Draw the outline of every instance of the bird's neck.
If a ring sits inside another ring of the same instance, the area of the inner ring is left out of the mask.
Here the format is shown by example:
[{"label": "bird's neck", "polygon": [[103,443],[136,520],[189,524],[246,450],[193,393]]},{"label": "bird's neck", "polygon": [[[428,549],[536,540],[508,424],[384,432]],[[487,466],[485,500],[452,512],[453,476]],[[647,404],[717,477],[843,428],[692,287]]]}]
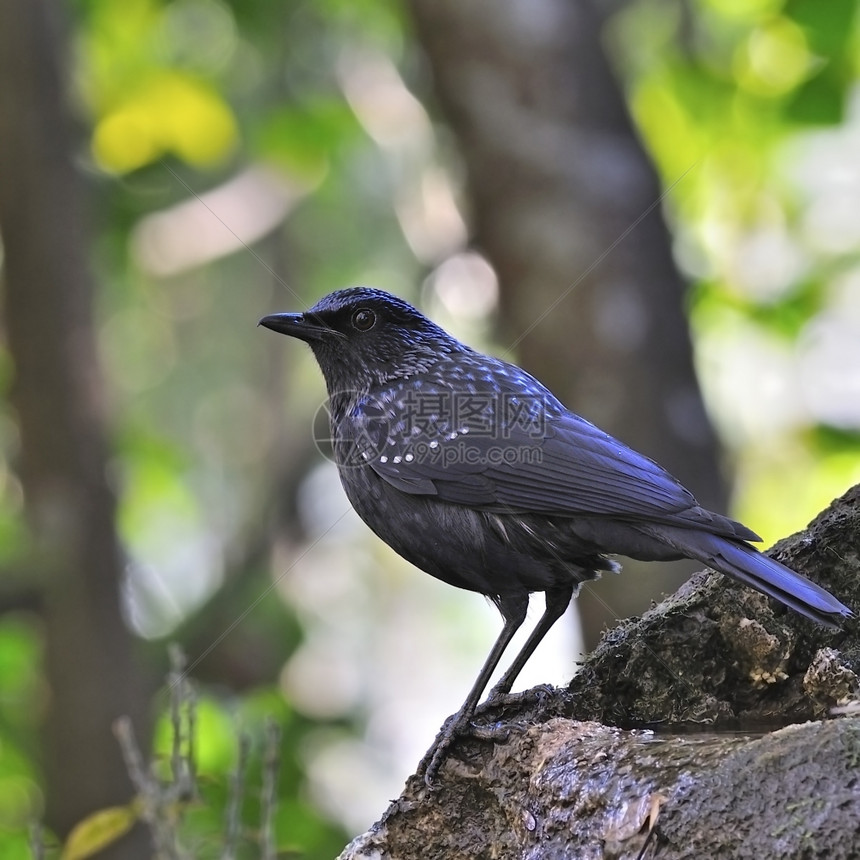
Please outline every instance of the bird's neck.
[{"label": "bird's neck", "polygon": [[330,417],[333,425],[339,424],[345,417],[353,412],[356,406],[366,398],[368,394],[368,390],[359,390],[334,387],[329,386],[328,392]]}]

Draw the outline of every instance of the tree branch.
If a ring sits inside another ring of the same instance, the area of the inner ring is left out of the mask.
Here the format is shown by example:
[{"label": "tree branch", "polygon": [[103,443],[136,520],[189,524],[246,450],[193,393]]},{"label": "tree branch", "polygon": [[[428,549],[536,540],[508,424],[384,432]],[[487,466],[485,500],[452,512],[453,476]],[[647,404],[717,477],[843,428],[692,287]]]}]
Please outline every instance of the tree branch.
[{"label": "tree branch", "polygon": [[[826,718],[832,706],[860,696],[860,643],[856,628],[835,632],[816,626],[767,599],[716,574],[703,572],[640,619],[630,619],[607,633],[567,689],[537,688],[480,710],[478,737],[460,741],[439,773],[439,788],[431,793],[416,776],[375,826],[345,849],[340,860],[390,856],[400,860],[440,858],[638,858],[652,825],[656,830],[643,855],[668,860],[693,857],[771,857],[844,858],[855,856],[860,799],[855,787],[860,716],[794,725],[800,721]],[[771,553],[855,606],[860,605],[860,486],[837,500],[804,531],[780,542]],[[648,722],[660,730],[634,727]],[[707,730],[690,734],[692,724]]]}]

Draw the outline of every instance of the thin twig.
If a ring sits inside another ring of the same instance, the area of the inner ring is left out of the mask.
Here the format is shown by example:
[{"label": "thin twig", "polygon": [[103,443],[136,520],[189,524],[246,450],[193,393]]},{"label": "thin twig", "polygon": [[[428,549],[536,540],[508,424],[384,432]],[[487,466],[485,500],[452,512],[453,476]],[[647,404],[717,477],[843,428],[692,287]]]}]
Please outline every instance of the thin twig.
[{"label": "thin twig", "polygon": [[186,761],[189,784],[187,797],[192,800],[198,798],[196,759],[197,716],[197,699],[195,690],[186,679],[185,684],[187,691],[187,752]]},{"label": "thin twig", "polygon": [[261,796],[261,813],[262,817],[261,832],[261,860],[275,860],[277,851],[274,830],[274,818],[277,805],[277,784],[280,761],[280,750],[281,732],[280,727],[274,719],[269,718],[266,724],[266,741],[264,755],[263,782]]},{"label": "thin twig", "polygon": [[113,727],[114,733],[119,743],[126,767],[132,782],[139,794],[144,795],[151,791],[150,780],[148,773],[144,765],[143,757],[136,742],[131,719],[127,716],[122,716],[116,720]]},{"label": "thin twig", "polygon": [[239,838],[241,831],[241,810],[245,776],[250,750],[250,736],[245,732],[241,732],[239,736],[238,758],[235,771],[231,774],[230,779],[225,840],[222,855],[222,860],[234,860],[237,854]]},{"label": "thin twig", "polygon": [[185,660],[181,647],[174,643],[168,648],[171,670],[169,675],[170,697],[170,712],[172,729],[171,768],[174,784],[178,783],[184,779],[185,768],[183,758],[182,706],[186,691],[186,687],[184,674]]},{"label": "thin twig", "polygon": [[114,722],[114,733],[118,740],[129,775],[136,789],[141,811],[141,817],[148,825],[152,836],[156,857],[160,860],[184,860],[162,795],[162,789],[157,779],[145,765],[144,759],[136,740],[130,718],[124,715]]},{"label": "thin twig", "polygon": [[180,844],[178,829],[182,805],[196,796],[195,759],[196,705],[193,689],[185,675],[185,658],[179,646],[171,646],[169,653],[171,668],[169,679],[170,703],[170,717],[172,732],[170,760],[171,780],[166,784],[161,780],[153,767],[147,764],[135,738],[132,724],[128,716],[116,720],[114,728],[125,762],[128,773],[137,792],[141,818],[146,822],[152,835],[156,856],[162,860],[182,860],[186,855]]},{"label": "thin twig", "polygon": [[196,698],[194,690],[186,674],[186,658],[180,646],[174,643],[169,648],[171,669],[168,680],[170,696],[170,709],[172,729],[171,766],[173,781],[171,789],[176,800],[189,800],[197,797],[196,773]]},{"label": "thin twig", "polygon": [[33,860],[44,860],[45,856],[45,847],[43,835],[43,828],[41,822],[35,822],[30,826],[29,839],[30,848],[33,856]]}]

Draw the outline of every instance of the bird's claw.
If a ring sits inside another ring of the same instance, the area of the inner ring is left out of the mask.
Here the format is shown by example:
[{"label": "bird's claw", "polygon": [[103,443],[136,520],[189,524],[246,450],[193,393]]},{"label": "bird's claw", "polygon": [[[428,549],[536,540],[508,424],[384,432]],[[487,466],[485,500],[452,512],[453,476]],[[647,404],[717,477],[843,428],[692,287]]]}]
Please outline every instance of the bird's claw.
[{"label": "bird's claw", "polygon": [[[443,742],[434,744],[419,767],[419,773],[423,770],[423,777],[425,785],[428,789],[433,790],[437,787],[436,776],[444,760],[448,748],[453,740],[453,738],[446,738]],[[425,763],[429,756],[429,762]]]},{"label": "bird's claw", "polygon": [[471,722],[471,714],[458,713],[447,720],[431,746],[418,765],[417,773],[423,776],[426,787],[432,790],[437,787],[436,776],[444,761],[449,749],[458,738],[466,736],[485,741],[506,742],[511,734],[524,731],[526,726],[507,722],[498,722],[488,725],[476,725]]},{"label": "bird's claw", "polygon": [[533,704],[541,704],[555,694],[556,689],[552,684],[544,683],[515,694],[510,694],[509,686],[496,685],[490,692],[481,706],[477,709],[476,713],[480,713],[499,704],[510,702],[515,702],[520,705]]},{"label": "bird's claw", "polygon": [[470,734],[474,738],[479,740],[494,741],[503,743],[509,740],[511,735],[515,733],[523,733],[526,729],[526,723],[497,722],[491,725],[481,726],[473,726]]},{"label": "bird's claw", "polygon": [[458,737],[471,731],[470,719],[471,715],[462,711],[446,720],[433,743],[418,765],[417,774],[423,774],[425,784],[431,790],[436,787],[436,776],[444,760],[448,750]]}]

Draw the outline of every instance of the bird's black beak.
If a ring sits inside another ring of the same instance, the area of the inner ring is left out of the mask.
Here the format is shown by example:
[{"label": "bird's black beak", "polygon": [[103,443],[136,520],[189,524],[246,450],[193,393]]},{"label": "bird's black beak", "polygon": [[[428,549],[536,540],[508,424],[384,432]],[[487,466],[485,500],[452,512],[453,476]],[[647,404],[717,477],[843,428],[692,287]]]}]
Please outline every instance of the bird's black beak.
[{"label": "bird's black beak", "polygon": [[340,335],[337,331],[323,324],[309,315],[298,313],[282,313],[265,316],[257,324],[276,332],[291,336],[307,342],[325,340]]}]

